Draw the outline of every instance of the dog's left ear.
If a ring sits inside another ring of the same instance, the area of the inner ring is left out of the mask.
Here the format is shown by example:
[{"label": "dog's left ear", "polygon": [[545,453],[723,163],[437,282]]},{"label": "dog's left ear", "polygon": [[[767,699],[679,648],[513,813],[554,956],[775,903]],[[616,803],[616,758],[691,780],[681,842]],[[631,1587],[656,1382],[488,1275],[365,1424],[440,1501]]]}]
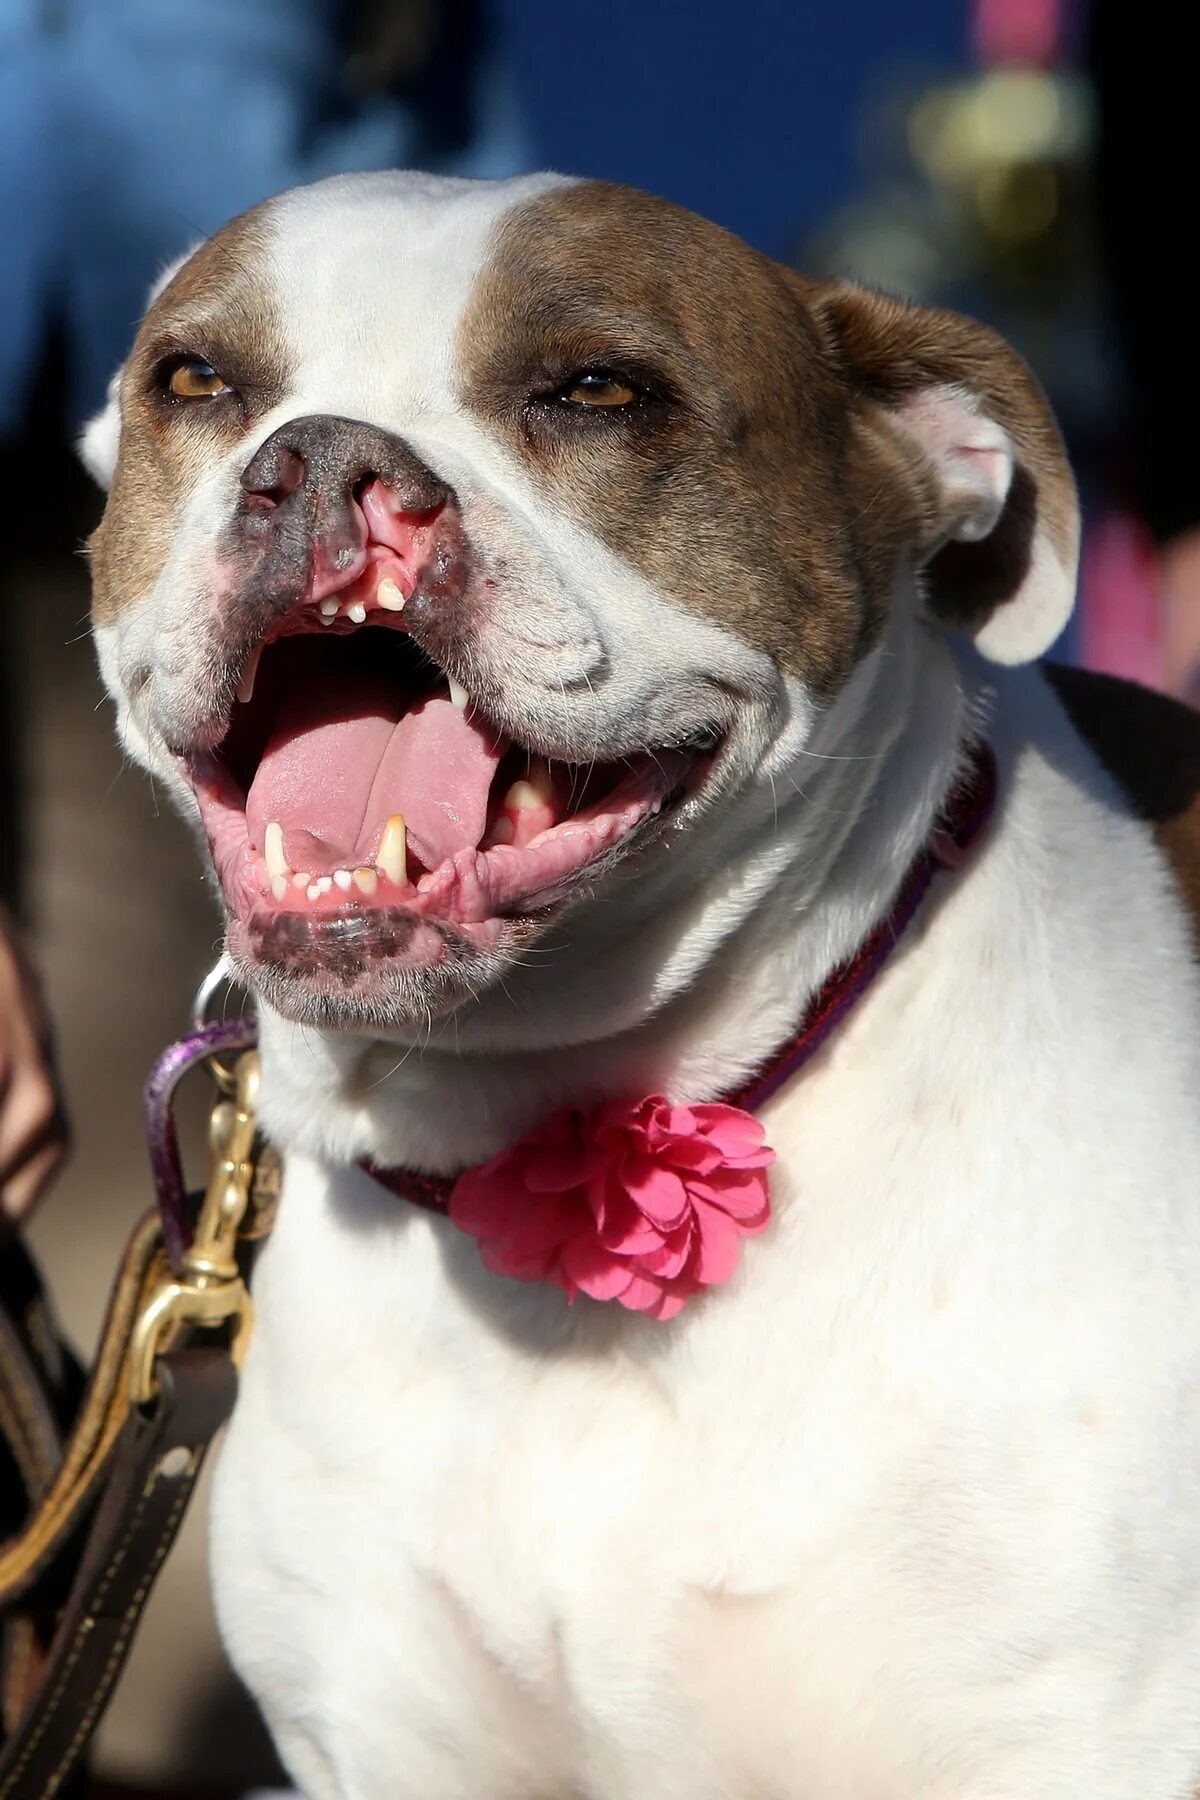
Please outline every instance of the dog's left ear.
[{"label": "dog's left ear", "polygon": [[804,284],[804,297],[832,354],[866,406],[879,409],[924,458],[933,483],[918,554],[926,605],[936,620],[971,633],[980,651],[997,663],[1016,664],[1038,657],[1055,641],[1072,611],[1078,560],[1079,512],[1075,485],[1057,425],[1037,381],[1021,358],[997,335],[960,315],[904,304],[848,285]]}]

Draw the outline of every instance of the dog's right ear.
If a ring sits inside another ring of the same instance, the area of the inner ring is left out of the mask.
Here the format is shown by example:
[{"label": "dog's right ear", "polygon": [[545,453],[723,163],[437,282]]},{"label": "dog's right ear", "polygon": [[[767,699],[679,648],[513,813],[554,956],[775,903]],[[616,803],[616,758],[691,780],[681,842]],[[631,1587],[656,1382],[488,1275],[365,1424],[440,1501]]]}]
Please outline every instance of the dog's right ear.
[{"label": "dog's right ear", "polygon": [[[120,438],[120,396],[124,365],[120,365],[108,383],[105,406],[85,424],[77,442],[77,452],[85,468],[105,492],[110,487],[116,465]],[[155,302],[194,252],[195,244],[163,269],[152,284],[146,300],[146,311]]]},{"label": "dog's right ear", "polygon": [[120,434],[120,392],[123,364],[109,380],[104,408],[88,421],[78,439],[77,452],[84,466],[101,488],[107,491],[111,483],[116,464]]}]

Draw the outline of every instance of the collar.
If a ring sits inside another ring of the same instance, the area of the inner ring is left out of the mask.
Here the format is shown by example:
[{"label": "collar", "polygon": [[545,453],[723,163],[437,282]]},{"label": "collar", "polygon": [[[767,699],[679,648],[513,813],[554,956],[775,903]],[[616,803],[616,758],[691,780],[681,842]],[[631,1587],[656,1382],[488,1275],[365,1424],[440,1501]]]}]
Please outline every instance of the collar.
[{"label": "collar", "polygon": [[995,758],[982,742],[969,748],[969,765],[950,793],[924,848],[910,867],[890,911],[812,997],[797,1030],[741,1086],[717,1101],[684,1106],[658,1095],[564,1110],[496,1157],[452,1177],[364,1162],[359,1165],[378,1184],[412,1204],[444,1215],[479,1239],[483,1261],[496,1272],[554,1284],[666,1319],[700,1288],[727,1278],[738,1260],[738,1238],[764,1230],[770,1216],[766,1171],[774,1157],[753,1114],[811,1060],[876,978],[900,942],[939,872],[958,870],[970,859],[994,805],[997,783]]}]

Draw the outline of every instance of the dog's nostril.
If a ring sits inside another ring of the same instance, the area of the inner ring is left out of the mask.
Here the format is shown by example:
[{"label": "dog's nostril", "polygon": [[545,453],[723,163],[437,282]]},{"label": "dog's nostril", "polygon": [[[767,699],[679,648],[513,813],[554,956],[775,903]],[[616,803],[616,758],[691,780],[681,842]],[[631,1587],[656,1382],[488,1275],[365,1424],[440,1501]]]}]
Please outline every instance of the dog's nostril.
[{"label": "dog's nostril", "polygon": [[242,484],[247,496],[247,501],[258,510],[266,510],[283,502],[303,484],[307,472],[305,460],[297,451],[281,446],[273,446],[268,458],[256,457],[247,467],[242,478]]}]

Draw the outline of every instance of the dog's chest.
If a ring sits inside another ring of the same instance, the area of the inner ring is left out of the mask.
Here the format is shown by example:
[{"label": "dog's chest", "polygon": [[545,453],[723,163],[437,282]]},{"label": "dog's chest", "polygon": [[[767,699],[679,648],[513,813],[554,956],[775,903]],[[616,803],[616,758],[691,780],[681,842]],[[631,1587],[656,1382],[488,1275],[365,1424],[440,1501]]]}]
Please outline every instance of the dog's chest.
[{"label": "dog's chest", "polygon": [[[327,1205],[309,1169],[290,1182],[279,1233],[257,1284],[262,1324],[219,1477],[216,1566],[224,1629],[294,1763],[293,1737],[313,1736],[338,1766],[327,1790],[309,1773],[306,1794],[705,1794],[778,1792],[770,1772],[803,1763],[816,1777],[879,1683],[870,1631],[845,1633],[844,1592],[884,1592],[884,1534],[862,1523],[898,1440],[870,1366],[829,1357],[824,1302],[809,1323],[776,1312],[788,1282],[761,1263],[765,1333],[746,1330],[745,1308],[713,1294],[687,1335],[586,1303],[571,1312],[557,1291],[498,1284],[479,1270],[475,1245],[415,1211],[401,1221],[356,1179],[325,1258],[304,1255],[305,1211]],[[894,1633],[907,1612],[894,1593],[875,1617]],[[831,1644],[840,1639],[836,1690],[827,1679]],[[405,1770],[404,1789],[371,1773]]]},{"label": "dog's chest", "polygon": [[[485,1275],[471,1242],[350,1175],[333,1196],[310,1164],[293,1165],[278,1230],[257,1283],[261,1326],[217,1486],[215,1570],[223,1629],[307,1796],[593,1796],[598,1800],[757,1794],[835,1800],[963,1793],[982,1746],[978,1692],[998,1683],[996,1731],[1002,1743],[1043,1705],[1045,1671],[1086,1712],[1121,1660],[1121,1620],[1145,1581],[1119,1548],[1179,1451],[1162,1393],[1128,1362],[1144,1320],[1106,1318],[1095,1303],[1064,1317],[1062,1283],[1109,1289],[1105,1268],[1082,1269],[1053,1218],[1012,1228],[999,1207],[1008,1180],[994,1146],[972,1163],[969,1132],[939,1164],[907,1095],[901,1133],[827,1079],[819,1103],[793,1109],[806,1174],[802,1196],[783,1173],[772,1232],[748,1248],[736,1288],[710,1295],[670,1330]],[[1046,1195],[1076,1182],[1095,1206],[1103,1161],[1081,1170],[1078,1140],[1059,1167],[1044,1143]],[[973,1232],[996,1220],[988,1242],[968,1243],[958,1203],[921,1206],[921,1182],[977,1198]],[[1123,1459],[1130,1421],[1163,1414],[1134,1473]],[[1111,1545],[1081,1541],[1081,1524],[1099,1512],[1116,1526]],[[1177,1304],[1165,1288],[1146,1300],[1159,1320]],[[795,1149],[774,1123],[788,1172]],[[1012,1662],[1039,1645],[1020,1677]]]}]

